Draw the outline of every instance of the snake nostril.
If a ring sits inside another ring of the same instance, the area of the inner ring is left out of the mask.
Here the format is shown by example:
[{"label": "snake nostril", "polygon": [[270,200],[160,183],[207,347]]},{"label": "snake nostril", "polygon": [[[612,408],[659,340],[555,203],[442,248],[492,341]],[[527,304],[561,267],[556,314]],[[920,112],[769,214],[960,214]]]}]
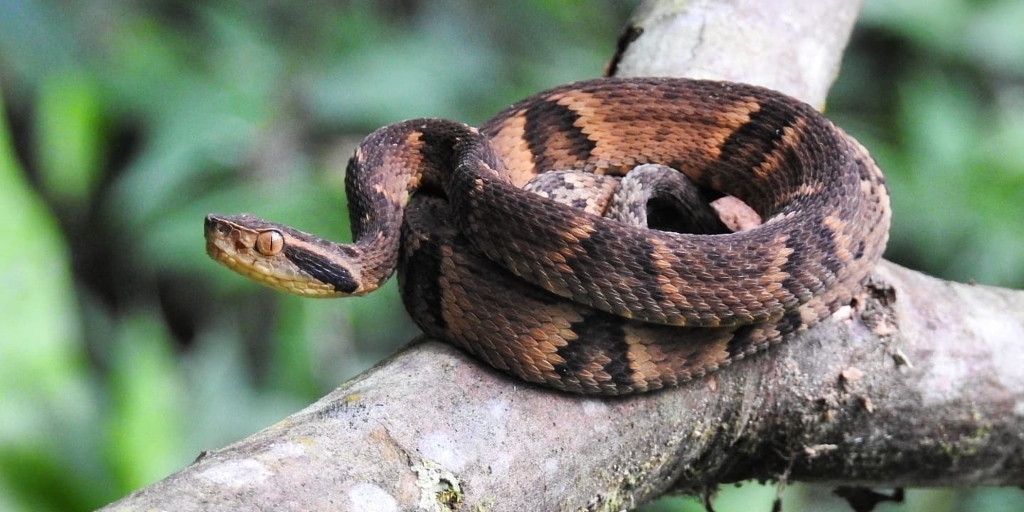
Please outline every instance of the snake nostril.
[{"label": "snake nostril", "polygon": [[204,225],[204,229],[208,231],[212,229],[216,229],[220,228],[223,224],[219,219],[217,215],[212,214],[208,214],[205,218]]}]

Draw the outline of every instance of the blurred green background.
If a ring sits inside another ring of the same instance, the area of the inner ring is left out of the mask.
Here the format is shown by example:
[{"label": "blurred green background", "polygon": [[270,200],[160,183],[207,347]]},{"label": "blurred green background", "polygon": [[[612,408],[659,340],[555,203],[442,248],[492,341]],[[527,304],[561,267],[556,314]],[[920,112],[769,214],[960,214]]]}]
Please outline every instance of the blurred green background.
[{"label": "blurred green background", "polygon": [[[353,145],[373,128],[408,117],[441,116],[476,123],[513,101],[562,82],[598,76],[635,1],[309,1],[300,6],[286,1],[0,0],[0,86],[4,111],[0,128],[0,511],[91,510],[185,466],[200,452],[236,440],[294,412],[393,351],[417,332],[400,308],[394,284],[370,298],[335,301],[304,300],[264,290],[208,261],[200,231],[203,214],[251,212],[336,239],[348,239],[341,172]],[[888,259],[945,278],[1024,289],[1024,3],[1017,0],[868,0],[829,104],[829,115],[870,148],[890,179],[895,213]],[[877,510],[1024,510],[1021,490],[910,491],[908,505]],[[721,490],[717,510],[768,510],[775,488],[750,484]],[[823,488],[796,485],[786,490],[786,509],[849,510]],[[692,499],[665,499],[647,511],[702,510]]]}]

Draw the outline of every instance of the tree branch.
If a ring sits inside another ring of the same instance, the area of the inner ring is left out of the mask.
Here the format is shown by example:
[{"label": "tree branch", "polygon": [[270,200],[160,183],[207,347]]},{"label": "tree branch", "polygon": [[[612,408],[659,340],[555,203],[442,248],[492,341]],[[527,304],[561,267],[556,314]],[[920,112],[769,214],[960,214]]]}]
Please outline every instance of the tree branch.
[{"label": "tree branch", "polygon": [[645,1],[638,7],[620,40],[619,50],[608,72],[617,76],[672,76],[724,80],[762,85],[785,93],[821,108],[832,82],[838,73],[842,55],[861,5],[859,0],[852,1],[732,0],[692,0],[684,2],[664,1]]},{"label": "tree branch", "polygon": [[[635,506],[673,489],[696,491],[718,484],[752,478],[864,485],[1020,485],[1024,480],[1024,298],[1023,292],[945,282],[884,262],[854,306],[775,349],[678,389],[625,399],[596,399],[550,392],[501,375],[445,344],[421,339],[304,410],[246,439],[206,454],[189,467],[103,510],[409,510],[616,510]],[[846,0],[796,3],[750,0],[694,1],[671,13],[648,1],[639,10],[616,67],[620,74],[684,74],[744,80],[778,88],[819,105],[834,74],[857,9]],[[728,37],[737,31],[751,39]]]}]

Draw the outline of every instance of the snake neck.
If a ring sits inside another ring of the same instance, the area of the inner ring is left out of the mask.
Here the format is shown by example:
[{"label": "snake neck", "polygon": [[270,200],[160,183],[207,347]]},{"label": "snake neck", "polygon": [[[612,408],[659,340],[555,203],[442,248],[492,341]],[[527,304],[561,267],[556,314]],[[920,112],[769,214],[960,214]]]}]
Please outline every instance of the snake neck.
[{"label": "snake neck", "polygon": [[449,186],[448,182],[457,164],[458,157],[468,143],[478,147],[484,139],[476,129],[462,123],[440,119],[413,119],[380,129],[366,137],[349,160],[346,172],[346,190],[353,243],[350,247],[360,254],[361,268],[352,270],[360,276],[360,294],[374,290],[383,284],[394,272],[397,266],[404,210],[412,193],[423,189],[444,193]]}]

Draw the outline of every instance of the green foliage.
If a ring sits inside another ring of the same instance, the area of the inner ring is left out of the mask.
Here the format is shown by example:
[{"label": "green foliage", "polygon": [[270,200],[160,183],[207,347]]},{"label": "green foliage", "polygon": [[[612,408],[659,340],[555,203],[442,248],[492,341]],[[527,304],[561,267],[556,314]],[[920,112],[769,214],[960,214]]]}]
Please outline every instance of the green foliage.
[{"label": "green foliage", "polygon": [[78,433],[85,433],[98,423],[90,408],[93,401],[88,372],[77,329],[78,315],[74,304],[67,245],[62,239],[52,214],[42,200],[29,186],[16,160],[6,125],[0,122],[0,204],[4,205],[0,220],[0,227],[12,242],[0,245],[0,282],[4,291],[0,296],[0,320],[4,327],[0,340],[0,359],[4,362],[0,376],[0,469],[0,504],[6,510],[18,510],[24,498],[38,510],[60,510],[81,506],[80,495],[89,494],[94,483],[89,471],[83,472],[79,478],[68,481],[61,476],[66,470],[91,466],[89,439],[78,439]]},{"label": "green foliage", "polygon": [[121,492],[128,492],[162,477],[179,462],[180,452],[183,448],[182,434],[187,418],[182,377],[178,371],[168,336],[157,316],[143,312],[119,323],[114,334],[108,377],[109,410],[103,426],[104,457],[110,465]]},{"label": "green foliage", "polygon": [[99,177],[101,150],[105,145],[99,100],[95,82],[87,75],[57,72],[45,77],[38,94],[35,132],[39,146],[35,152],[39,158],[39,170],[42,188],[58,201],[77,206],[88,199]]},{"label": "green foliage", "polygon": [[[598,75],[634,2],[449,1],[308,2],[301,7],[281,2],[58,2],[51,0],[9,0],[0,17],[0,80],[7,112],[0,121],[0,272],[0,411],[0,508],[7,511],[93,509],[188,464],[196,455],[272,424],[378,360],[417,333],[400,308],[394,283],[370,298],[319,302],[279,296],[218,268],[204,253],[200,225],[205,214],[249,211],[335,239],[348,238],[341,170],[355,142],[373,128],[408,117],[439,116],[478,122],[508,103],[548,86]],[[830,104],[830,114],[870,148],[890,177],[895,213],[890,258],[935,275],[1019,287],[1023,284],[1024,94],[1019,86],[1024,70],[1024,9],[1016,1],[870,1]],[[945,493],[920,508],[940,511],[975,506],[998,510],[1002,493]],[[741,510],[772,499],[773,487],[724,489],[719,510]],[[788,489],[787,502],[814,506],[813,491]]]}]

